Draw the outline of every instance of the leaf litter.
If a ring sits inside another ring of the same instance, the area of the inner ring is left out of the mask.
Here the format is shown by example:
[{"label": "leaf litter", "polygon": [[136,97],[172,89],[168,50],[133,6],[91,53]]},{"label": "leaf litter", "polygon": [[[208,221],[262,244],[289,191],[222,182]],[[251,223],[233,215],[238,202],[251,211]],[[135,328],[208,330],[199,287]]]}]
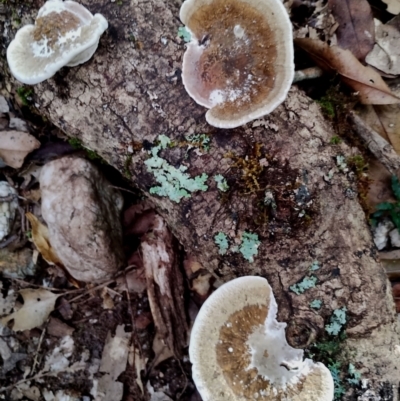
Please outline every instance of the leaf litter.
[{"label": "leaf litter", "polygon": [[328,0],[328,5],[335,19],[339,25],[336,31],[337,39],[337,44],[344,50],[350,50],[357,59],[364,60],[366,56],[372,49],[374,45],[375,30],[373,16],[371,8],[367,0]]},{"label": "leaf litter", "polygon": [[1,319],[0,322],[4,326],[12,320],[14,321],[13,328],[14,331],[22,331],[31,329],[42,325],[47,319],[49,315],[54,309],[55,303],[60,294],[56,294],[44,289],[23,289],[19,291],[24,301],[23,307],[17,311]]},{"label": "leaf litter", "polygon": [[400,16],[398,16],[385,24],[375,18],[375,22],[376,38],[375,36],[376,43],[371,52],[367,55],[366,60],[367,63],[386,74],[390,77],[394,77],[400,74],[400,27]]},{"label": "leaf litter", "polygon": [[395,104],[400,103],[400,98],[393,94],[388,86],[377,72],[369,67],[363,66],[349,50],[344,50],[337,46],[330,46],[320,40],[303,38],[304,39],[296,39],[295,43],[308,53],[315,62],[323,69],[328,72],[339,74],[342,81],[356,92],[361,103],[366,104]]}]

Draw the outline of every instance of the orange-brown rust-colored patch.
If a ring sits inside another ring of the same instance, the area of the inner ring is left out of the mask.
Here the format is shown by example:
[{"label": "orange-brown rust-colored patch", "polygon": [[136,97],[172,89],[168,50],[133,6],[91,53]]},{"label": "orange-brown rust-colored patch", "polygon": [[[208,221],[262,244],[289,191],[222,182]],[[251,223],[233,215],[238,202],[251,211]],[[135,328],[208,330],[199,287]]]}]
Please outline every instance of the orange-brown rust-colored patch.
[{"label": "orange-brown rust-colored patch", "polygon": [[59,13],[52,12],[42,17],[37,18],[35,24],[35,29],[33,35],[35,41],[39,41],[44,39],[48,39],[48,46],[53,47],[56,42],[60,37],[65,36],[67,32],[72,31],[78,29],[81,24],[80,19],[74,14],[65,10]]},{"label": "orange-brown rust-colored patch", "polygon": [[[227,101],[214,108],[221,117],[231,115],[239,110],[252,109],[253,105],[259,103],[265,99],[274,86],[274,78],[276,71],[275,63],[277,55],[274,33],[268,25],[265,18],[255,9],[248,4],[237,0],[216,0],[211,4],[200,7],[191,17],[187,24],[199,40],[205,43],[205,49],[198,63],[198,72],[200,81],[208,94],[215,90],[220,90],[227,94]],[[234,26],[244,30],[242,37],[235,35]]]}]

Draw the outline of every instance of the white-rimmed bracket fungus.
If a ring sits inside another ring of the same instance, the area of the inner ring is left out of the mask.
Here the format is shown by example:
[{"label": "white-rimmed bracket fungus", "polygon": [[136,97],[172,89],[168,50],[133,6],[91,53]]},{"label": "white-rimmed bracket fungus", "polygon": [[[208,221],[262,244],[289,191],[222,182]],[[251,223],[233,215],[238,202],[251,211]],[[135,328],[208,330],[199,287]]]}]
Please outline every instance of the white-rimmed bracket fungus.
[{"label": "white-rimmed bracket fungus", "polygon": [[97,48],[100,37],[108,26],[106,19],[100,14],[92,15],[85,7],[73,1],[48,0],[39,11],[34,25],[26,25],[17,32],[16,36],[7,49],[7,59],[10,70],[16,79],[23,83],[33,85],[52,77],[58,70],[65,66],[72,67],[85,62],[91,58]]},{"label": "white-rimmed bracket fungus", "polygon": [[266,279],[252,276],[235,279],[223,285],[209,297],[202,307],[195,321],[191,335],[189,351],[194,382],[204,401],[244,401],[248,400],[311,401],[332,401],[334,385],[330,371],[322,363],[315,363],[309,359],[303,360],[303,350],[295,349],[288,345],[285,335],[286,323],[280,323],[276,320],[277,306],[272,290]]},{"label": "white-rimmed bracket fungus", "polygon": [[209,124],[222,128],[234,128],[267,114],[274,110],[286,97],[294,76],[292,28],[287,12],[280,0],[185,0],[180,11],[180,18],[192,35],[183,59],[182,80],[187,92],[197,103],[210,109],[205,115]]}]

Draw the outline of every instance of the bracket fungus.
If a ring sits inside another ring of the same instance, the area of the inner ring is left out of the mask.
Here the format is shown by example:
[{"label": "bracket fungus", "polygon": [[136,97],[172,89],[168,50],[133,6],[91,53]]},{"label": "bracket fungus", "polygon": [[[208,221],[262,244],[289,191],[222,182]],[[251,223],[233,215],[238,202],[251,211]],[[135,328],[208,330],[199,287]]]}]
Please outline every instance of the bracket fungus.
[{"label": "bracket fungus", "polygon": [[34,25],[26,25],[19,30],[7,50],[7,59],[11,72],[20,82],[31,85],[39,83],[51,77],[60,69],[65,66],[72,67],[85,62],[91,58],[97,48],[100,37],[108,26],[106,19],[100,14],[93,15],[83,6],[73,1],[49,0],[40,8]]},{"label": "bracket fungus", "polygon": [[294,74],[292,27],[287,12],[280,0],[186,0],[180,10],[180,18],[190,32],[192,37],[183,58],[182,79],[187,93],[199,104],[210,109],[206,114],[207,123],[220,128],[233,128],[268,114],[284,101],[290,88]]},{"label": "bracket fungus", "polygon": [[225,284],[212,294],[203,305],[196,319],[192,330],[189,351],[190,359],[193,365],[192,372],[194,381],[204,401],[226,401],[265,400],[292,401],[332,401],[334,386],[330,371],[322,363],[315,363],[309,359],[303,360],[303,350],[295,349],[288,345],[285,335],[286,324],[276,321],[277,306],[272,290],[265,278],[249,276],[235,279]]}]

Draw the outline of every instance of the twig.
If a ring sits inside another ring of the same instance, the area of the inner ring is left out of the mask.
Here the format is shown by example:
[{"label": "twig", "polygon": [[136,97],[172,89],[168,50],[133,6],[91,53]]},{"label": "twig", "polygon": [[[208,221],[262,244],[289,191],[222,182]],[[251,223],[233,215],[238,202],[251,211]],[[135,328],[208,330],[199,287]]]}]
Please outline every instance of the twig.
[{"label": "twig", "polygon": [[[129,285],[127,279],[126,273],[125,271],[124,277],[126,288],[127,299],[128,303],[128,307],[129,313],[131,317],[132,332],[131,339],[132,343],[136,346],[136,342],[134,340],[137,336],[136,325],[135,327],[134,320],[134,315],[132,307],[131,302],[129,291]],[[140,343],[138,340],[138,344],[137,344],[139,349],[140,355],[143,355],[142,348]],[[134,357],[135,359],[135,354]]]},{"label": "twig", "polygon": [[37,348],[34,359],[32,368],[30,374],[33,374],[36,368],[37,364],[38,357],[42,342],[47,329],[48,328],[44,328],[42,331]]},{"label": "twig", "polygon": [[122,191],[128,192],[136,196],[138,195],[137,191],[136,193],[132,191],[122,187],[111,185],[109,185],[111,188],[118,189]]},{"label": "twig", "polygon": [[12,236],[2,242],[0,242],[0,249],[4,248],[17,239],[18,239],[18,235],[12,235]]},{"label": "twig", "polygon": [[17,198],[17,195],[13,194],[10,195],[2,197],[0,197],[0,202],[9,202]]},{"label": "twig", "polygon": [[368,148],[371,152],[387,169],[393,176],[398,174],[400,167],[400,156],[395,151],[391,145],[374,130],[365,123],[355,112],[351,111],[349,115],[349,120],[352,127],[357,134],[365,141]]},{"label": "twig", "polygon": [[314,66],[316,67],[312,67],[302,70],[295,71],[294,78],[292,83],[296,83],[302,81],[310,79],[314,79],[318,78],[322,76],[324,72],[320,67]]},{"label": "twig", "polygon": [[75,290],[62,289],[51,287],[42,286],[19,279],[11,277],[7,278],[10,279],[28,287],[32,287],[41,288],[50,291],[54,291],[63,292],[63,295],[68,295],[75,292],[81,292],[85,290],[86,290],[86,288],[74,289]]},{"label": "twig", "polygon": [[60,371],[56,371],[54,372],[42,373],[38,373],[37,375],[30,378],[23,379],[6,387],[1,387],[0,389],[0,393],[3,392],[10,390],[15,387],[23,383],[40,379],[43,377],[50,376],[55,376],[59,373],[63,373]]}]

